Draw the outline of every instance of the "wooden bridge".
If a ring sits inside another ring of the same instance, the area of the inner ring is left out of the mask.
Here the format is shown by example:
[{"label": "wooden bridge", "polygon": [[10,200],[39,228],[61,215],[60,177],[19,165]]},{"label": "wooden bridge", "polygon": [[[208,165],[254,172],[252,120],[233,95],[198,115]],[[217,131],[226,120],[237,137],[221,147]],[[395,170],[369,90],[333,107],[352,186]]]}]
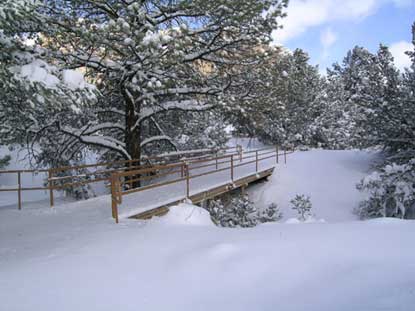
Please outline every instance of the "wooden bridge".
[{"label": "wooden bridge", "polygon": [[[17,191],[18,209],[22,209],[22,191],[48,190],[50,201],[50,206],[54,207],[54,191],[101,182],[111,189],[111,205],[113,217],[118,224],[120,218],[149,218],[155,215],[161,215],[167,212],[170,206],[186,200],[196,204],[233,190],[237,188],[243,188],[251,183],[271,175],[276,165],[280,162],[286,163],[287,157],[292,151],[280,150],[277,146],[254,150],[243,150],[241,146],[220,149],[206,149],[171,153],[135,160],[131,160],[63,167],[40,170],[18,170],[0,171],[0,174],[15,174],[17,178],[17,186],[0,188],[0,193],[6,191]],[[42,173],[46,175],[46,184],[33,187],[28,187],[22,184],[22,174]]]},{"label": "wooden bridge", "polygon": [[[258,180],[266,178],[272,174],[276,165],[282,160],[286,164],[288,151],[279,151],[278,147],[270,147],[262,149],[245,151],[240,148],[234,153],[187,160],[177,163],[121,172],[114,172],[111,176],[112,215],[118,224],[119,218],[149,218],[155,215],[161,215],[167,212],[169,206],[188,200],[195,204],[241,187],[243,188]],[[139,181],[141,186],[135,187],[130,186]]]}]

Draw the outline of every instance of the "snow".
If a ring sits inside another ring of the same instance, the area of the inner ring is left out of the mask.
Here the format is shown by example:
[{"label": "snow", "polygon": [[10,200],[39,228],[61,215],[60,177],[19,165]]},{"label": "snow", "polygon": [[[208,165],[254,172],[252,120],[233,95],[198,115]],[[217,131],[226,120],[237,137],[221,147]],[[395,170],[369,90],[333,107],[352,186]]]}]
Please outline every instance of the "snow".
[{"label": "snow", "polygon": [[214,226],[213,222],[211,221],[209,213],[205,210],[197,206],[187,203],[183,203],[176,206],[171,207],[168,214],[162,217],[155,217],[154,222],[165,225],[184,225],[207,226]]},{"label": "snow", "polygon": [[[14,73],[18,78],[27,80],[33,82],[41,83],[49,88],[53,88],[62,83],[71,90],[83,89],[88,88],[89,91],[95,91],[95,87],[85,81],[83,73],[75,70],[62,70],[61,75],[55,66],[53,66],[42,60],[34,58],[30,55],[26,55],[25,53],[16,53],[16,57],[25,58],[31,62],[21,66],[14,66],[10,67],[10,71]],[[58,75],[62,77],[60,81]]]},{"label": "snow", "polygon": [[71,89],[73,90],[80,89],[84,89],[87,85],[87,83],[85,82],[83,73],[78,71],[72,70],[63,70],[62,75],[62,79],[65,84]]},{"label": "snow", "polygon": [[367,152],[314,150],[307,152],[298,152],[290,157],[287,166],[280,165],[269,185],[259,186],[263,197],[275,199],[278,191],[282,203],[294,193],[309,191],[317,216],[315,221],[308,223],[285,223],[290,217],[280,223],[270,223],[247,229],[229,229],[213,227],[205,211],[185,203],[174,208],[165,216],[147,221],[125,220],[116,226],[111,218],[108,197],[104,196],[84,201],[59,205],[53,210],[40,203],[32,204],[22,211],[17,211],[14,205],[0,208],[0,309],[9,311],[42,310],[182,310],[332,310],[357,311],[380,310],[412,311],[415,300],[415,251],[412,245],[415,232],[415,222],[386,218],[367,221],[355,221],[349,214],[359,194],[352,189],[376,155]]},{"label": "snow", "polygon": [[41,60],[35,59],[30,63],[26,65],[21,66],[19,72],[18,70],[17,75],[28,80],[32,82],[37,82],[42,83],[46,86],[50,88],[56,86],[60,82],[58,78],[54,75],[50,73],[52,71],[52,67],[45,62]]},{"label": "snow", "polygon": [[279,166],[277,171],[273,176],[270,182],[264,185],[252,187],[249,191],[254,202],[263,207],[276,202],[283,213],[285,219],[296,217],[296,212],[291,209],[290,201],[298,194],[303,194],[310,197],[313,206],[312,210],[317,218],[322,218],[330,222],[357,220],[357,216],[352,212],[366,196],[356,189],[356,184],[370,172],[370,165],[377,154],[372,152],[363,152],[354,150],[342,151],[313,150],[306,152],[297,152],[288,156],[287,164]]}]

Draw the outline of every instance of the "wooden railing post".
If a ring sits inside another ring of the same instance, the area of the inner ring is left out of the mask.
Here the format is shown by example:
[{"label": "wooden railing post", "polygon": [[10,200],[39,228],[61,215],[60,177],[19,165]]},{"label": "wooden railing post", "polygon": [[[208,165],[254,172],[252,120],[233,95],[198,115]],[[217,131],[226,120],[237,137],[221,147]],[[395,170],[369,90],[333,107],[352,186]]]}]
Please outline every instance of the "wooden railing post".
[{"label": "wooden railing post", "polygon": [[183,162],[182,161],[181,170],[181,176],[183,179],[184,175],[185,163]]},{"label": "wooden railing post", "polygon": [[233,155],[231,155],[231,180],[233,183],[234,179],[234,162]]},{"label": "wooden railing post", "polygon": [[218,153],[216,152],[215,160],[216,164],[216,170],[218,170]]},{"label": "wooden railing post", "polygon": [[186,162],[186,198],[189,198],[190,196],[190,177],[188,164]]},{"label": "wooden railing post", "polygon": [[18,208],[20,211],[22,207],[21,204],[21,173],[20,171],[16,174],[18,174]]},{"label": "wooden railing post", "polygon": [[279,159],[279,155],[278,154],[279,150],[278,149],[278,144],[276,147],[276,162],[278,165]]},{"label": "wooden railing post", "polygon": [[284,149],[284,161],[285,165],[287,162],[286,149],[285,147]]},{"label": "wooden railing post", "polygon": [[50,202],[50,206],[52,207],[54,206],[54,202],[53,185],[54,187],[53,178],[53,172],[50,168],[48,171],[48,181],[49,190]]},{"label": "wooden railing post", "polygon": [[256,150],[256,163],[255,161],[256,165],[256,172],[258,172],[258,150]]},{"label": "wooden railing post", "polygon": [[238,155],[239,153],[239,159],[241,163],[243,158],[242,152],[243,154],[243,150],[241,145],[237,145]]},{"label": "wooden railing post", "polygon": [[119,182],[119,177],[115,174],[117,173],[112,173],[111,176],[110,181],[111,179],[111,194],[112,212],[112,216],[115,220],[116,224],[117,223],[119,222],[118,215],[118,195],[122,195],[119,193],[117,193],[117,190],[120,191],[120,186],[121,185],[117,184],[117,178]]}]

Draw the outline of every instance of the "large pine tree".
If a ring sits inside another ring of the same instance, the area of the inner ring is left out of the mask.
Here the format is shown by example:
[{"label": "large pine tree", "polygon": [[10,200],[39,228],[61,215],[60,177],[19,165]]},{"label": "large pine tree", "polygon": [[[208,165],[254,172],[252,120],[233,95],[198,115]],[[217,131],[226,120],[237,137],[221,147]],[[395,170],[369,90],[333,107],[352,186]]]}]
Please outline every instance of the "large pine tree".
[{"label": "large pine tree", "polygon": [[[191,112],[205,111],[223,105],[232,104],[230,93],[237,92],[235,82],[243,67],[257,61],[257,54],[252,46],[269,43],[271,31],[277,27],[276,17],[283,15],[281,11],[287,1],[242,1],[238,0],[194,1],[166,1],[162,0],[136,1],[47,1],[43,9],[50,31],[45,33],[42,43],[52,50],[62,66],[84,70],[86,74],[97,86],[102,95],[97,106],[89,109],[79,107],[83,114],[76,122],[55,122],[58,131],[66,136],[66,143],[60,148],[71,149],[89,145],[109,151],[112,156],[128,159],[141,157],[143,148],[150,151],[154,146],[159,150],[161,145],[171,149],[176,148],[177,143],[168,130],[165,114],[172,111]],[[193,115],[187,114],[189,121]]]}]

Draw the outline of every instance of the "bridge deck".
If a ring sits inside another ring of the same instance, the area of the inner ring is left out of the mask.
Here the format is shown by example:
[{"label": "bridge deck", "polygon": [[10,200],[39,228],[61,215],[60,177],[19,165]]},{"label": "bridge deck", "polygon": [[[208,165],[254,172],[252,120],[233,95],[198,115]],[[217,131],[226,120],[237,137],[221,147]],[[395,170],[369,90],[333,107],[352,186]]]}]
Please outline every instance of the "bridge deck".
[{"label": "bridge deck", "polygon": [[[197,203],[220,194],[242,186],[271,175],[276,165],[275,158],[269,158],[258,162],[258,171],[254,162],[243,166],[237,166],[250,161],[249,160],[235,161],[235,166],[233,170],[233,182],[231,179],[231,173],[226,164],[219,165],[217,169],[225,168],[225,170],[193,178],[190,179],[189,198],[193,203]],[[119,218],[146,218],[155,214],[161,214],[167,212],[166,207],[186,199],[186,179],[175,183],[148,189],[144,191],[130,194],[122,197],[122,202],[119,206]],[[191,171],[192,176],[201,174],[210,170],[207,168],[198,168]],[[167,180],[179,177],[177,176],[170,176]]]}]

